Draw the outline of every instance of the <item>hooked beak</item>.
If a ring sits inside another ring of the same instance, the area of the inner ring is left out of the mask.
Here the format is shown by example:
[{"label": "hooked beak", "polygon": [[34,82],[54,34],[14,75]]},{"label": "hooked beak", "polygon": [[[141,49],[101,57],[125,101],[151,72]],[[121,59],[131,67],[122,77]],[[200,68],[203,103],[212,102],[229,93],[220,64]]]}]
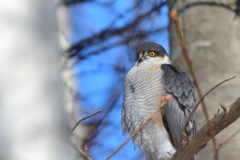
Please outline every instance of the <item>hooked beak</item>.
[{"label": "hooked beak", "polygon": [[141,52],[138,56],[138,61],[140,62],[144,60],[144,57],[142,53]]}]

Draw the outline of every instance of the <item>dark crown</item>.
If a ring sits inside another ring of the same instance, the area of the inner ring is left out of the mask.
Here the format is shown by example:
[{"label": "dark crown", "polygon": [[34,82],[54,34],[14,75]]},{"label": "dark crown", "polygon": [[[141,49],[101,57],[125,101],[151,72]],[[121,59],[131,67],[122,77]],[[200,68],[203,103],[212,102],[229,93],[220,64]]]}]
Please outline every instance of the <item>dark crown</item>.
[{"label": "dark crown", "polygon": [[160,45],[156,43],[150,42],[145,42],[141,44],[137,47],[136,53],[138,53],[136,54],[143,53],[153,51],[157,52],[158,56],[162,56],[162,57],[166,54],[167,54],[164,48]]}]

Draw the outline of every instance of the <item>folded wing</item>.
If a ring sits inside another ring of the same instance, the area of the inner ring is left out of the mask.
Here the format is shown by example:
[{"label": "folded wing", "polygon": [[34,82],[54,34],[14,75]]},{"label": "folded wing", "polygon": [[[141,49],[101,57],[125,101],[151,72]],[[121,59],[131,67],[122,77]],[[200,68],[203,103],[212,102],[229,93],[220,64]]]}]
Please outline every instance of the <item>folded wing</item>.
[{"label": "folded wing", "polygon": [[[168,102],[162,111],[163,113],[164,125],[167,130],[169,133],[173,144],[176,149],[177,149],[181,146],[180,137],[181,130],[182,128],[185,124],[195,105],[196,99],[195,93],[194,91],[194,87],[191,81],[187,75],[182,71],[174,66],[173,66],[169,64],[163,64],[160,68],[164,71],[163,78],[163,83],[167,93],[172,95],[171,99]],[[196,133],[197,129],[195,118],[195,116],[193,116],[190,121],[189,124],[185,130],[185,134],[189,137]]]}]

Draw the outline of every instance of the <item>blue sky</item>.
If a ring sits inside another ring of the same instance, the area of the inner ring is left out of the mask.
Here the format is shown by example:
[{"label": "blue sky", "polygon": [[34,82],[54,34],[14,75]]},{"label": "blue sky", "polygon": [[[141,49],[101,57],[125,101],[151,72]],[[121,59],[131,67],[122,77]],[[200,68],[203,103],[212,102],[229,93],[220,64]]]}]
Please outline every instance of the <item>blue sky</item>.
[{"label": "blue sky", "polygon": [[[108,126],[102,131],[99,132],[95,140],[98,145],[93,145],[90,149],[90,156],[94,158],[95,160],[107,158],[117,147],[121,145],[129,135],[122,136],[121,125],[121,109],[123,92],[124,80],[128,70],[130,70],[135,60],[134,49],[126,45],[119,45],[98,54],[90,56],[86,59],[82,60],[75,65],[76,76],[79,89],[81,113],[78,117],[82,117],[90,114],[100,109],[103,109],[103,116],[105,111],[104,108],[115,101],[115,108],[105,116],[105,121],[112,124]],[[113,3],[111,8],[101,5],[106,1],[96,1],[99,3],[82,3],[78,5],[71,6],[71,19],[71,28],[70,30],[72,43],[75,43],[100,32],[108,27],[108,29],[124,26],[127,22],[131,21],[136,14],[135,12],[130,12],[126,15],[124,15],[116,20],[116,17],[133,7],[135,1],[123,0],[117,0]],[[166,5],[161,9],[160,14],[152,15],[151,20],[147,19],[142,22],[141,30],[142,29],[154,30],[156,26],[168,28],[168,9]],[[132,142],[130,142],[111,159],[118,160],[127,157],[131,159],[140,154],[138,147],[134,152],[134,147]],[[167,29],[157,34],[151,36],[145,41],[152,41],[160,44],[164,46],[167,52],[169,52],[169,39]],[[121,37],[116,36],[109,39],[108,40],[82,50],[80,54],[87,55],[90,53],[98,51],[102,47],[107,44],[112,44],[119,41]],[[97,123],[102,115],[98,115],[87,120],[83,124],[85,125]],[[150,10],[147,2],[141,10],[143,12]],[[116,66],[126,71],[116,73]],[[112,97],[113,93],[115,95],[120,95],[116,101]]]}]

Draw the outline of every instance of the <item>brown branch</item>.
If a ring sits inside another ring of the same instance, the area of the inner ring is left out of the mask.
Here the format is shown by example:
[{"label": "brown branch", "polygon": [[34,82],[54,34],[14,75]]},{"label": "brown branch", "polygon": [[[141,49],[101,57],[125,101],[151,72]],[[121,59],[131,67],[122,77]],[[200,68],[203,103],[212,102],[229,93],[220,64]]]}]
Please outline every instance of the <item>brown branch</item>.
[{"label": "brown branch", "polygon": [[219,158],[219,154],[218,154],[220,149],[222,149],[220,148],[226,144],[240,132],[240,127],[236,132],[223,142],[221,143],[219,143],[218,147],[215,151],[215,157],[214,155],[215,159],[216,160],[220,159]]},{"label": "brown branch", "polygon": [[108,157],[107,158],[106,160],[108,160],[112,157],[125,145],[140,131],[141,131],[144,126],[155,117],[155,116],[161,109],[161,108],[165,106],[167,102],[170,98],[172,96],[168,95],[167,95],[165,99],[162,98],[161,103],[158,109],[148,118],[146,122],[141,125],[130,137],[131,138],[127,138],[125,142],[121,145]]},{"label": "brown branch", "polygon": [[[173,10],[172,10],[170,14],[170,18],[173,19],[173,20],[175,24],[178,36],[178,42],[180,45],[182,49],[183,54],[186,62],[187,62],[188,67],[193,78],[193,81],[197,90],[198,94],[201,100],[203,97],[200,89],[199,84],[194,71],[192,65],[191,61],[192,62],[189,58],[187,50],[185,45],[183,39],[179,22],[177,15],[177,11],[175,9]],[[210,129],[213,142],[214,147],[216,150],[217,146],[217,143],[214,136],[215,136],[215,134],[213,130],[212,126],[209,120],[209,118],[206,107],[204,100],[202,102],[202,106],[204,113],[208,126]]]},{"label": "brown branch", "polygon": [[[223,81],[219,83],[209,90],[197,103],[191,113],[189,117],[188,118],[188,119],[184,127],[182,128],[181,133],[184,133],[184,131],[186,128],[188,124],[191,119],[191,118],[194,114],[200,103],[204,100],[207,95],[219,86],[224,83],[235,78],[237,76],[233,76],[233,77],[226,79]],[[184,135],[180,134],[180,140],[182,143],[183,136]],[[218,116],[218,113],[217,114]]]},{"label": "brown branch", "polygon": [[80,123],[86,119],[87,119],[97,114],[102,112],[102,110],[100,110],[90,115],[79,120],[75,125],[71,131],[71,134],[73,132]]},{"label": "brown branch", "polygon": [[214,116],[215,118],[218,114],[219,116],[219,113],[220,109],[218,109],[216,114],[214,114]]},{"label": "brown branch", "polygon": [[70,144],[70,145],[78,154],[83,156],[84,157],[88,160],[94,160],[91,158],[86,154],[85,153],[80,147],[75,145],[71,140],[69,140]]},{"label": "brown branch", "polygon": [[[206,146],[207,142],[211,140],[212,139],[211,132],[208,126],[209,125],[206,125],[200,129],[194,136],[190,138],[189,143],[186,143],[181,146],[176,152],[173,156],[172,160],[188,160],[190,159],[197,153]],[[235,121],[240,117],[240,97],[232,104],[231,104],[227,113],[224,111],[220,114],[211,120],[210,122],[213,128],[214,133],[216,133],[216,135],[219,133]]]},{"label": "brown branch", "polygon": [[235,133],[223,142],[219,144],[219,147],[221,147],[228,143],[228,142],[240,132],[240,129],[238,129]]},{"label": "brown branch", "polygon": [[87,160],[89,160],[89,154],[88,153],[89,149],[86,143],[84,146],[84,149],[87,156]]}]

